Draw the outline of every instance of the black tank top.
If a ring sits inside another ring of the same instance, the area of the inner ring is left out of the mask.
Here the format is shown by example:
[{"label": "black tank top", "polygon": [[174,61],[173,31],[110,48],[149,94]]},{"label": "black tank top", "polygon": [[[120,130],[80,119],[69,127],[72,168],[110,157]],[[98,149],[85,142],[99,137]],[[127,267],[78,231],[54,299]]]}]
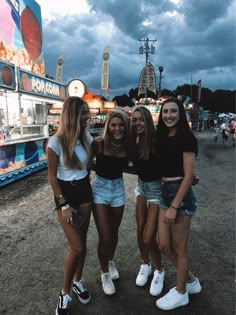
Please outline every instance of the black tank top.
[{"label": "black tank top", "polygon": [[101,153],[96,155],[96,174],[101,177],[107,179],[116,179],[121,177],[125,168],[128,166],[128,157],[118,157],[106,155],[103,154],[103,145],[102,147],[102,151]]}]

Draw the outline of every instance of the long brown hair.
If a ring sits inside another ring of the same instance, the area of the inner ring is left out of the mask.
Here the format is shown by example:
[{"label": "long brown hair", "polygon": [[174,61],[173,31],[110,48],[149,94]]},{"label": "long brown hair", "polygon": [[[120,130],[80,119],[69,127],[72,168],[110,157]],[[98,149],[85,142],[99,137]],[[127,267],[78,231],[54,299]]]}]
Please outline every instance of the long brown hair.
[{"label": "long brown hair", "polygon": [[[143,117],[145,122],[144,141],[144,146],[140,156],[140,159],[148,160],[150,156],[151,153],[155,154],[154,140],[155,132],[155,128],[152,116],[150,110],[148,109],[144,106],[138,106],[134,109],[133,114],[136,112],[140,112]],[[131,128],[133,140],[136,144],[137,136],[133,127]],[[131,120],[131,127],[132,125],[132,118]]]},{"label": "long brown hair", "polygon": [[78,97],[70,97],[65,100],[63,105],[62,110],[59,128],[56,134],[60,141],[62,147],[64,160],[65,165],[69,167],[74,168],[82,169],[82,165],[77,155],[75,154],[74,149],[77,141],[80,140],[89,157],[91,150],[90,142],[89,144],[87,133],[87,128],[81,128],[80,121],[82,112],[85,107],[89,111],[88,104]]}]

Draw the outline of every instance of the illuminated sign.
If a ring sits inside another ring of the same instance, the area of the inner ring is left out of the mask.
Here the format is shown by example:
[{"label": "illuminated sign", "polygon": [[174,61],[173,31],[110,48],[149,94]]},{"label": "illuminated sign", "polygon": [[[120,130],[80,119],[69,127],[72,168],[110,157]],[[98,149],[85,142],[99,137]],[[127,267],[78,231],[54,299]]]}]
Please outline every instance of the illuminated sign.
[{"label": "illuminated sign", "polygon": [[94,109],[101,108],[101,102],[99,101],[94,100],[96,101],[87,101],[87,103],[90,109]]},{"label": "illuminated sign", "polygon": [[105,101],[104,104],[103,108],[106,109],[111,109],[115,108],[115,103],[111,101]]},{"label": "illuminated sign", "polygon": [[65,86],[55,81],[50,80],[40,76],[37,76],[32,73],[20,70],[18,70],[19,91],[31,94],[48,97],[51,98],[63,100],[65,99]]},{"label": "illuminated sign", "polygon": [[70,81],[67,88],[68,92],[68,95],[71,96],[77,96],[82,98],[85,92],[86,88],[85,89],[85,84],[80,80],[75,79],[75,80]]}]

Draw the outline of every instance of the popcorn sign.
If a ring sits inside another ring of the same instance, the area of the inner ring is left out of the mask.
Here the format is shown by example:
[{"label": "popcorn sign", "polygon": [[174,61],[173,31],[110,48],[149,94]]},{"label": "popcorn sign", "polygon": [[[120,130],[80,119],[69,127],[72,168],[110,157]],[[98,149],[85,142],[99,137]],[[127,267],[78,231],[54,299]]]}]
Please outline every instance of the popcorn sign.
[{"label": "popcorn sign", "polygon": [[46,96],[50,95],[53,96],[60,96],[60,90],[58,85],[54,83],[49,81],[44,81],[43,79],[35,78],[37,77],[32,77],[31,83],[32,88],[32,92],[38,93],[42,93]]},{"label": "popcorn sign", "polygon": [[57,81],[49,80],[45,78],[38,76],[36,76],[29,72],[23,71],[18,69],[19,85],[19,91],[40,96],[48,97],[56,99],[64,100],[65,96],[65,85],[59,83],[58,85]]}]

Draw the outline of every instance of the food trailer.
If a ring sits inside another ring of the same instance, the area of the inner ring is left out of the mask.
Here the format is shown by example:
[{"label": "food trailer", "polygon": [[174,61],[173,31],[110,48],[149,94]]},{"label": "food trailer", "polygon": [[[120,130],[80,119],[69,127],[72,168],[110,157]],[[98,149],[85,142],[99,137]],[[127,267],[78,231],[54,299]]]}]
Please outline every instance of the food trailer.
[{"label": "food trailer", "polygon": [[0,159],[0,187],[29,174],[47,167],[47,160],[46,149],[49,133],[47,115],[48,109],[56,102],[63,103],[66,93],[65,86],[57,82],[24,70],[18,68],[13,65],[0,60]]},{"label": "food trailer", "polygon": [[42,28],[41,9],[38,3],[33,0],[18,0],[14,1],[2,0],[0,3],[0,187],[31,173],[47,167],[46,147],[49,134],[48,129],[47,112],[54,102],[58,102],[63,103],[66,94],[64,85],[45,77],[45,68],[43,46],[43,35]]}]

